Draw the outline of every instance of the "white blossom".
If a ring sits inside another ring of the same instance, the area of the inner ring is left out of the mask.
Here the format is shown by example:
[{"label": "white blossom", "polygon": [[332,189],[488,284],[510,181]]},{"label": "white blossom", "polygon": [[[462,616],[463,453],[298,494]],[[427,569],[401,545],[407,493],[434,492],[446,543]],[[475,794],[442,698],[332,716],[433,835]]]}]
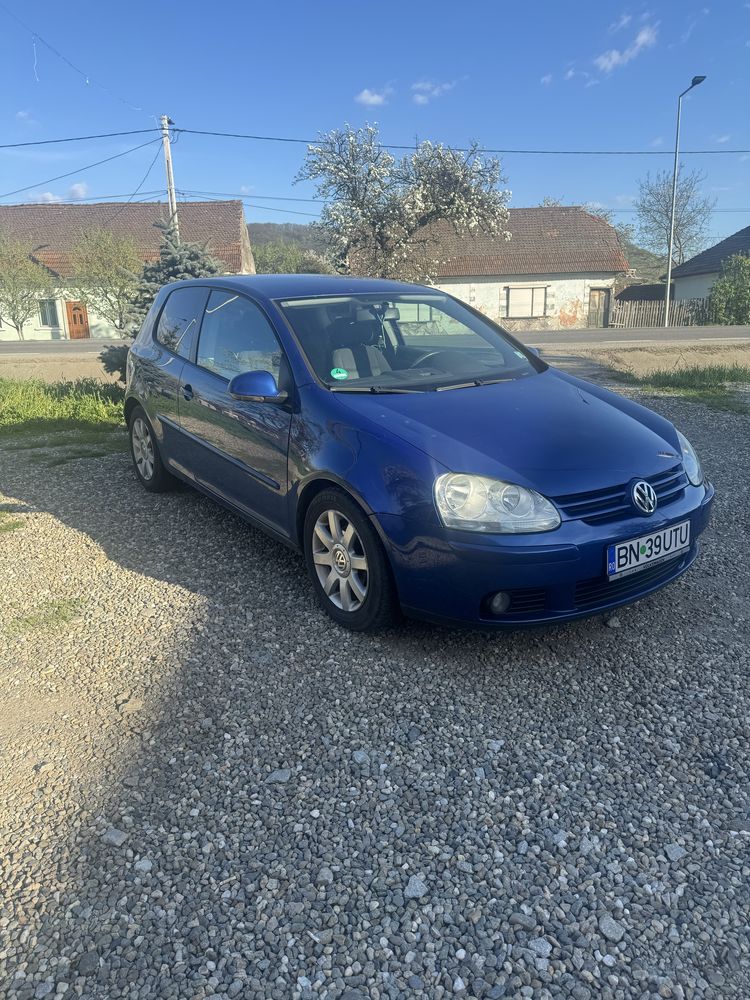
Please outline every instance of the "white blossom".
[{"label": "white blossom", "polygon": [[511,193],[498,187],[503,181],[499,159],[484,157],[476,143],[465,153],[426,140],[398,161],[380,142],[376,124],[354,130],[348,123],[343,129],[321,135],[319,142],[309,146],[306,161],[297,178],[315,180],[317,195],[326,201],[319,223],[336,252],[342,269],[355,274],[431,282],[445,258],[438,232],[440,224],[450,226],[459,236],[478,232],[509,240],[507,203]]}]

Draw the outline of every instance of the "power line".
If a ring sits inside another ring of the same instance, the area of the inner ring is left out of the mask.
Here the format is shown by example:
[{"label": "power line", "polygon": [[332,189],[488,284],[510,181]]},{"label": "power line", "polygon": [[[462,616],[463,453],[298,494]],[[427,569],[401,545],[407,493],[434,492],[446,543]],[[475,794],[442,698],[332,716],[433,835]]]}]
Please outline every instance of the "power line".
[{"label": "power line", "polygon": [[133,192],[121,206],[101,224],[103,226],[109,225],[133,200],[147,180],[162,150],[158,148],[156,152],[139,184]]},{"label": "power line", "polygon": [[261,200],[270,200],[300,202],[325,204],[329,203],[324,199],[301,197],[271,196],[258,194],[254,192],[231,192],[199,191],[192,188],[192,193],[201,195],[226,197],[238,199],[239,198],[251,198]]},{"label": "power line", "polygon": [[[673,155],[669,150],[603,150],[581,149],[521,149],[480,147],[478,151],[484,153],[511,155],[581,155],[604,156],[656,156]],[[179,128],[175,128],[174,132],[196,135],[310,145],[318,144],[321,139],[307,139],[295,137],[274,136]],[[749,154],[750,149],[721,149],[682,150],[681,155]],[[400,144],[380,143],[385,148],[403,151],[414,151],[414,144]],[[464,147],[448,146],[456,152],[467,153],[469,149]]]},{"label": "power line", "polygon": [[[247,196],[238,196],[237,200],[241,200],[246,207],[253,208],[257,210],[272,211],[287,214],[291,214],[313,218],[318,218],[318,214],[312,213],[266,206],[253,205]],[[189,199],[198,196],[200,197],[199,193],[191,190],[180,189],[177,193],[181,196],[185,196]],[[218,197],[212,197],[203,195],[208,201],[220,201],[224,200],[224,196]]]},{"label": "power line", "polygon": [[78,136],[13,143],[0,144],[0,149],[11,149],[72,142],[84,141],[103,138],[110,138],[144,134],[160,131],[156,128],[149,128],[147,129],[130,130],[124,131]]},{"label": "power line", "polygon": [[[479,152],[497,154],[520,155],[581,155],[604,156],[656,156],[671,155],[670,150],[604,150],[582,149],[521,149],[480,147]],[[160,131],[156,127],[146,129],[132,130],[13,143],[0,144],[0,149],[11,149],[89,140],[103,138],[109,138],[150,133]],[[174,128],[173,132],[205,136],[313,145],[320,141],[293,137],[271,136],[178,128]],[[681,155],[750,155],[750,149],[723,149],[701,149],[681,151]],[[413,151],[415,146],[383,143],[384,148],[406,151]],[[457,152],[468,152],[468,148],[450,146]]]},{"label": "power line", "polygon": [[[111,194],[94,196],[78,197],[61,198],[54,204],[75,204],[98,203],[105,203],[109,201],[116,201],[120,199],[125,199],[131,196],[129,192],[118,194]],[[163,189],[157,189],[139,193],[145,197],[149,196],[164,195]],[[10,202],[5,204],[10,206],[28,204],[28,202]]]},{"label": "power line", "polygon": [[[331,204],[329,200],[312,198],[262,195],[254,192],[250,193],[242,192],[223,192],[191,189],[182,193],[188,193],[192,196],[203,196],[213,198],[229,198],[242,200],[246,199],[312,203],[319,204]],[[710,210],[712,213],[729,214],[750,212],[750,208],[718,208]],[[611,207],[606,210],[616,213],[636,213],[637,209],[629,207]]]},{"label": "power line", "polygon": [[37,187],[41,187],[59,180],[64,179],[109,162],[127,155],[140,149],[162,140],[158,138],[146,142],[91,164],[86,165],[60,175],[50,178],[7,192],[0,194],[0,198],[8,197]]},{"label": "power line", "polygon": [[132,110],[138,112],[143,110],[91,78],[88,74],[77,66],[36,31],[27,24],[4,4],[0,1],[0,8],[12,19],[31,35],[34,51],[34,72],[36,76],[36,44],[37,40],[84,80],[85,85],[89,85],[93,82],[96,87],[114,99],[127,106]]}]

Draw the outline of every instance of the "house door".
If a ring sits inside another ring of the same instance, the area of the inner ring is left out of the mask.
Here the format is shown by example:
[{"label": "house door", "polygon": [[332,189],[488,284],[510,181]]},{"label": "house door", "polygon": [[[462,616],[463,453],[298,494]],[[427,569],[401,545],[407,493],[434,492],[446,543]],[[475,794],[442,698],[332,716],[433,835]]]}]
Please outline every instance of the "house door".
[{"label": "house door", "polygon": [[610,289],[590,289],[589,302],[588,327],[602,328],[607,326],[609,321]]},{"label": "house door", "polygon": [[66,302],[69,339],[85,339],[90,337],[89,323],[87,310],[85,305],[80,302]]}]

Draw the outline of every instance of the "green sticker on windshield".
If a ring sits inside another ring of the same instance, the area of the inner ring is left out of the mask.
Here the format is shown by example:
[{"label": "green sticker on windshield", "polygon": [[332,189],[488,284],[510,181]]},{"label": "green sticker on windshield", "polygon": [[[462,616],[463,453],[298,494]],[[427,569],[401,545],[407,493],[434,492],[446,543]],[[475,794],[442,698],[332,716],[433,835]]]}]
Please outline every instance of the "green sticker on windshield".
[{"label": "green sticker on windshield", "polygon": [[333,378],[339,380],[344,380],[348,378],[348,370],[341,368],[333,368],[330,373]]}]

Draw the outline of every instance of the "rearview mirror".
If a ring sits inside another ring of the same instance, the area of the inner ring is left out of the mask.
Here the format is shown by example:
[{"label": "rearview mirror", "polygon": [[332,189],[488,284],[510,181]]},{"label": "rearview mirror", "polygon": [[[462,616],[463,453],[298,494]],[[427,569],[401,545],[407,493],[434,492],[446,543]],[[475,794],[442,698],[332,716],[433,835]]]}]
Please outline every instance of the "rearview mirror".
[{"label": "rearview mirror", "polygon": [[279,390],[274,376],[268,371],[258,370],[238,374],[229,382],[228,391],[231,397],[239,401],[252,402],[283,403],[289,398],[287,393]]}]

